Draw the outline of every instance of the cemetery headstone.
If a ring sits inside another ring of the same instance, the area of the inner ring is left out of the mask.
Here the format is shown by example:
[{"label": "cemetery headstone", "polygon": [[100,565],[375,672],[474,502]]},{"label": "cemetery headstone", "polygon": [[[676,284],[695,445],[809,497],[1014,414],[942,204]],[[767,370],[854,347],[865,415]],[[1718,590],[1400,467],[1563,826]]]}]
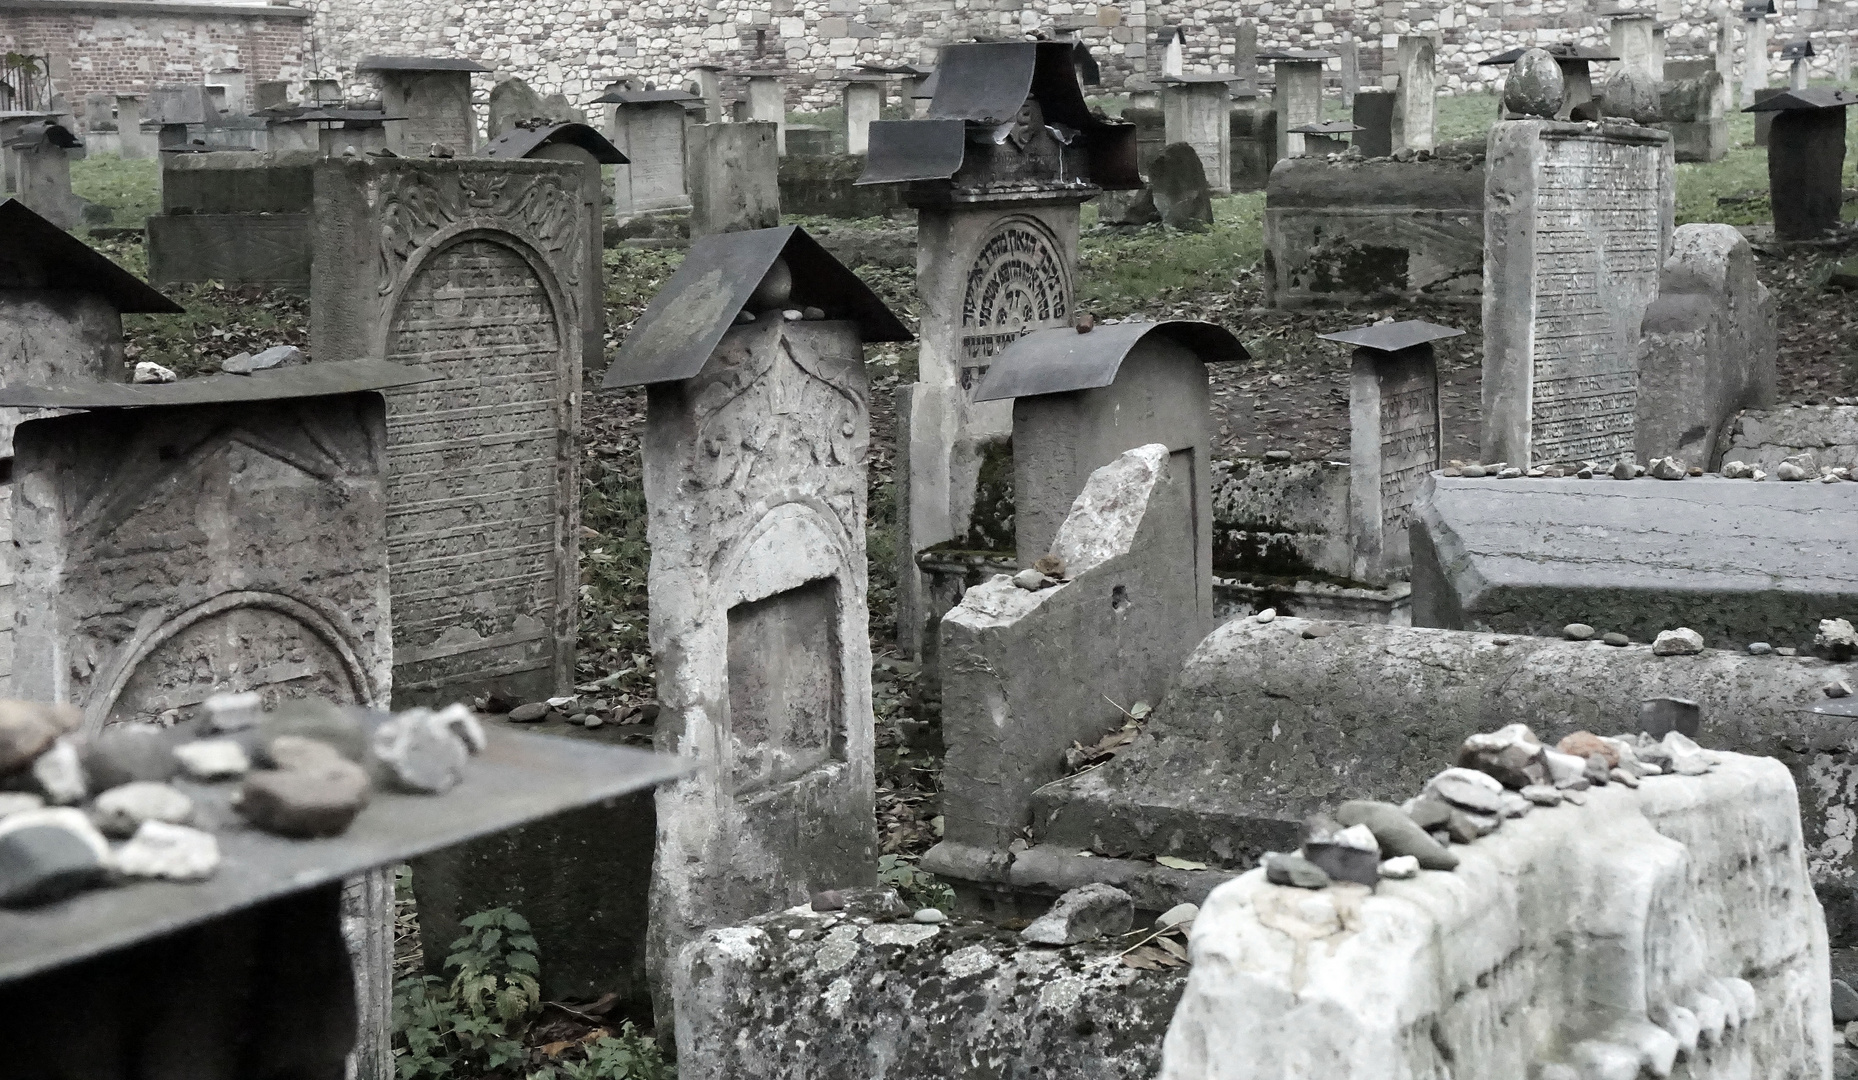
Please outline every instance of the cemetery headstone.
[{"label": "cemetery headstone", "polygon": [[219,282],[229,285],[257,285],[305,294],[310,291],[313,170],[319,155],[313,150],[251,152],[243,150],[161,154],[161,212],[148,217],[146,228],[150,280],[157,284]]},{"label": "cemetery headstone", "polygon": [[703,114],[699,122],[720,123],[730,119],[725,113],[721,76],[724,69],[718,65],[697,65],[692,68],[692,79],[696,87],[694,94],[704,102]]},{"label": "cemetery headstone", "polygon": [[1318,50],[1273,50],[1259,54],[1261,59],[1273,60],[1276,80],[1272,103],[1276,114],[1277,143],[1283,157],[1301,157],[1306,151],[1304,135],[1291,133],[1293,128],[1322,121],[1322,75],[1325,62],[1336,54]]},{"label": "cemetery headstone", "polygon": [[780,216],[778,175],[777,130],[765,121],[723,124],[700,124],[689,127],[688,175],[691,204],[689,228],[692,239],[718,233],[767,228],[778,224]]},{"label": "cemetery headstone", "polygon": [[71,186],[70,151],[82,149],[83,145],[69,129],[50,120],[39,120],[20,127],[0,145],[0,151],[8,156],[14,197],[60,229],[73,229],[81,222],[84,202],[74,194]]},{"label": "cemetery headstone", "polygon": [[275,109],[287,108],[289,104],[289,82],[283,79],[257,82],[254,93],[254,113]]},{"label": "cemetery headstone", "polygon": [[1672,133],[1675,159],[1679,162],[1708,162],[1720,160],[1728,151],[1728,121],[1723,111],[1724,87],[1710,60],[1667,63],[1668,78],[1661,87],[1658,126]]},{"label": "cemetery headstone", "polygon": [[116,98],[117,112],[118,136],[121,156],[126,159],[137,160],[151,156],[153,140],[142,132],[142,112],[143,98],[138,95],[118,94]]},{"label": "cemetery headstone", "polygon": [[1758,91],[1769,86],[1769,34],[1768,17],[1776,13],[1775,0],[1743,0],[1741,11],[1744,27],[1743,72],[1740,103],[1745,110],[1756,103]]},{"label": "cemetery headstone", "polygon": [[1779,92],[1756,103],[1749,111],[1773,113],[1768,146],[1768,169],[1776,239],[1805,241],[1838,227],[1842,202],[1842,177],[1846,148],[1846,108],[1858,102],[1858,93],[1826,87]]},{"label": "cemetery headstone", "polygon": [[831,156],[833,149],[833,132],[824,126],[805,124],[785,124],[786,152],[787,157],[797,157],[817,158]]},{"label": "cemetery headstone", "polygon": [[1205,181],[1213,193],[1221,195],[1230,193],[1231,156],[1231,88],[1233,77],[1229,74],[1194,74],[1164,79],[1161,93],[1165,144],[1187,144],[1199,156]]},{"label": "cemetery headstone", "polygon": [[316,165],[311,344],[318,359],[374,355],[433,369],[441,381],[388,394],[389,554],[394,596],[395,697],[406,703],[448,702],[476,693],[524,703],[572,691],[578,579],[577,395],[581,380],[587,246],[597,227],[578,165],[550,160],[327,158]]},{"label": "cemetery headstone", "polygon": [[[922,298],[920,380],[909,388],[899,475],[908,477],[900,502],[908,506],[900,562],[899,635],[909,653],[918,653],[929,617],[916,552],[970,533],[981,462],[1005,443],[1012,415],[1001,403],[970,400],[994,354],[1026,331],[1072,323],[1079,204],[1103,189],[1137,188],[1135,128],[1091,114],[1076,77],[1073,45],[1063,42],[1001,42],[951,45],[940,51],[936,94],[925,120],[875,122],[863,183],[910,183],[909,202],[918,209],[918,295]],[[1076,133],[1070,146],[1061,146],[1053,135],[1055,123]]]},{"label": "cemetery headstone", "polygon": [[1256,91],[1258,86],[1258,65],[1257,22],[1251,19],[1241,19],[1235,28],[1234,69],[1244,87]]},{"label": "cemetery headstone", "polygon": [[368,56],[355,65],[358,74],[372,75],[379,87],[383,109],[390,115],[406,117],[387,124],[388,149],[404,156],[424,156],[432,146],[444,146],[459,155],[471,155],[477,150],[476,121],[472,108],[471,78],[474,73],[487,74],[492,70],[468,59],[434,57]]},{"label": "cemetery headstone", "polygon": [[747,120],[773,123],[775,127],[775,143],[777,154],[784,157],[787,152],[786,139],[786,96],[781,74],[772,72],[748,72],[746,76]]},{"label": "cemetery headstone", "polygon": [[1411,563],[1407,534],[1409,512],[1421,482],[1439,467],[1442,438],[1437,364],[1432,341],[1463,335],[1463,331],[1416,320],[1378,324],[1319,337],[1355,346],[1351,367],[1350,408],[1351,435],[1349,508],[1353,579],[1379,586],[1404,577]]},{"label": "cemetery headstone", "polygon": [[622,222],[642,213],[690,207],[690,197],[686,189],[686,132],[692,105],[702,99],[680,90],[629,91],[616,84],[595,101],[612,107],[607,119],[607,137],[629,162],[614,167],[613,215]]},{"label": "cemetery headstone", "polygon": [[1338,47],[1341,68],[1340,75],[1340,86],[1343,105],[1352,109],[1356,94],[1361,90],[1359,43],[1354,37],[1345,35]]},{"label": "cemetery headstone", "polygon": [[1184,31],[1179,26],[1166,26],[1159,31],[1155,39],[1155,46],[1160,56],[1160,75],[1162,79],[1179,78],[1184,72]]},{"label": "cemetery headstone", "polygon": [[1393,151],[1393,132],[1395,111],[1398,101],[1396,93],[1380,88],[1364,88],[1355,98],[1352,110],[1352,120],[1357,129],[1352,143],[1367,158],[1390,156]]},{"label": "cemetery headstone", "polygon": [[860,157],[868,153],[870,123],[881,118],[887,78],[880,76],[849,77],[843,89],[842,102],[845,118],[845,139],[846,153]]},{"label": "cemetery headstone", "polygon": [[1397,81],[1393,111],[1392,145],[1396,149],[1429,150],[1435,147],[1437,79],[1435,58],[1436,44],[1430,35],[1402,35],[1396,46]]},{"label": "cemetery headstone", "polygon": [[240,117],[248,115],[251,109],[248,87],[248,76],[242,69],[228,68],[213,72],[205,76],[205,86],[223,117]]},{"label": "cemetery headstone", "polygon": [[1212,224],[1211,186],[1202,167],[1202,160],[1193,146],[1185,143],[1173,143],[1167,147],[1151,166],[1149,189],[1154,206],[1163,223],[1171,227],[1196,231],[1203,230]]},{"label": "cemetery headstone", "polygon": [[[866,341],[906,340],[910,335],[869,289],[797,227],[699,237],[680,267],[638,321],[605,378],[604,387],[647,386],[645,453],[653,652],[659,659],[660,745],[704,766],[658,794],[650,956],[658,979],[665,980],[680,945],[705,929],[799,903],[821,890],[870,884],[875,876],[873,740],[865,544],[869,400],[862,347]],[[668,985],[655,987],[661,1021],[669,1014]]]},{"label": "cemetery headstone", "polygon": [[1789,88],[1793,90],[1802,90],[1807,88],[1810,74],[1809,60],[1815,55],[1811,40],[1801,39],[1784,44],[1780,52],[1780,59],[1789,64]]},{"label": "cemetery headstone", "polygon": [[520,78],[511,77],[497,82],[489,94],[487,135],[494,139],[520,122],[547,118],[547,110],[542,98]]},{"label": "cemetery headstone", "polygon": [[[1523,467],[1589,460],[1610,461],[1633,456],[1638,334],[1646,307],[1657,294],[1659,273],[1669,248],[1674,214],[1673,162],[1669,133],[1629,124],[1584,125],[1526,118],[1495,124],[1488,139],[1483,309],[1485,339],[1482,457]],[[1520,60],[1510,78],[1526,68]]]},{"label": "cemetery headstone", "polygon": [[[1767,147],[1770,143],[1770,135],[1773,119],[1779,110],[1751,107],[1742,111],[1753,111],[1755,122],[1753,144],[1758,147]],[[1771,99],[1788,91],[1778,88],[1763,88],[1755,91],[1754,98],[1757,107]]]}]

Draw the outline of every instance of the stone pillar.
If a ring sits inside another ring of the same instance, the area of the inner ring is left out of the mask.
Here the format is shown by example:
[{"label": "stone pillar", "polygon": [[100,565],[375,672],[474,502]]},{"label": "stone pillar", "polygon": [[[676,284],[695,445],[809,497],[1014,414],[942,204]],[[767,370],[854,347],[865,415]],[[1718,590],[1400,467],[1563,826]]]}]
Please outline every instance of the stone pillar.
[{"label": "stone pillar", "polygon": [[83,203],[72,193],[69,152],[46,139],[33,146],[8,150],[13,168],[14,197],[38,214],[62,229],[70,230],[80,225]]},{"label": "stone pillar", "polygon": [[1803,55],[1792,59],[1790,63],[1789,76],[1789,90],[1803,90],[1808,88],[1810,72],[1808,60]]},{"label": "stone pillar", "polygon": [[868,152],[870,123],[881,118],[885,90],[883,81],[867,80],[851,80],[846,83],[843,93],[843,107],[845,115],[845,142],[847,155],[863,156]]},{"label": "stone pillar", "polygon": [[1273,105],[1276,112],[1277,143],[1281,157],[1303,156],[1306,148],[1304,136],[1290,131],[1295,126],[1321,122],[1321,84],[1323,63],[1319,60],[1277,59],[1275,63],[1276,82],[1273,97]]},{"label": "stone pillar", "polygon": [[118,95],[116,99],[117,123],[121,157],[128,159],[143,159],[151,154],[150,140],[141,130],[141,114],[142,98],[137,95]]},{"label": "stone pillar", "polygon": [[748,119],[752,121],[770,122],[775,125],[774,137],[777,155],[785,157],[786,149],[785,131],[786,125],[786,104],[784,87],[779,76],[767,74],[750,74],[747,79]]},{"label": "stone pillar", "polygon": [[1255,90],[1258,86],[1257,27],[1256,22],[1250,19],[1240,20],[1236,27],[1234,58],[1234,69],[1244,87]]},{"label": "stone pillar", "polygon": [[392,1045],[393,946],[395,934],[393,869],[382,867],[341,883],[341,928],[353,971],[357,1020],[356,1044],[347,1058],[347,1080],[393,1080],[396,1075]]},{"label": "stone pillar", "polygon": [[1831,53],[1832,75],[1833,79],[1842,86],[1849,82],[1851,77],[1851,45],[1847,42],[1841,42],[1834,45]]},{"label": "stone pillar", "polygon": [[1801,240],[1816,238],[1839,224],[1842,196],[1841,179],[1846,152],[1846,111],[1844,107],[1788,109],[1774,113],[1768,144],[1768,168],[1776,239]]},{"label": "stone pillar", "polygon": [[1350,399],[1351,439],[1349,512],[1353,579],[1380,586],[1406,578],[1411,559],[1407,536],[1407,516],[1420,483],[1440,465],[1441,436],[1437,366],[1430,340],[1404,346],[1402,341],[1384,341],[1377,345],[1360,345],[1353,354]]},{"label": "stone pillar", "polygon": [[597,203],[583,184],[583,165],[543,160],[359,157],[321,159],[314,173],[311,345],[318,357],[385,357],[438,372],[441,380],[388,393],[386,448],[390,466],[388,533],[393,600],[394,698],[396,705],[449,702],[480,693],[522,703],[573,692],[579,573],[578,405],[584,347],[583,316]]},{"label": "stone pillar", "polygon": [[713,65],[701,65],[693,69],[693,78],[697,87],[697,95],[704,100],[704,123],[722,123],[729,119],[725,112],[723,98],[721,78],[721,68]]},{"label": "stone pillar", "polygon": [[1673,153],[1668,132],[1634,125],[1592,125],[1533,119],[1500,122],[1492,128],[1487,159],[1484,261],[1483,460],[1520,467],[1629,458],[1634,454],[1637,343],[1646,306],[1658,295],[1659,273],[1670,247],[1674,213]]},{"label": "stone pillar", "polygon": [[1393,129],[1394,113],[1397,97],[1395,92],[1380,88],[1364,88],[1355,99],[1352,111],[1352,120],[1360,129],[1355,133],[1353,143],[1367,157],[1387,157],[1393,152]]},{"label": "stone pillar", "polygon": [[787,321],[785,291],[776,291],[753,323],[730,328],[696,377],[649,386],[643,452],[648,536],[653,552],[648,584],[659,701],[658,746],[704,766],[657,793],[658,839],[652,883],[650,950],[661,1024],[670,1017],[668,974],[679,947],[702,931],[805,902],[816,891],[872,884],[875,878],[874,765],[865,540],[869,400],[858,325],[845,321]]},{"label": "stone pillar", "polygon": [[1394,107],[1392,141],[1395,149],[1430,150],[1434,148],[1436,137],[1436,88],[1435,43],[1429,35],[1406,35],[1399,38],[1396,54],[1398,80]]},{"label": "stone pillar", "polygon": [[1340,81],[1343,104],[1352,108],[1355,98],[1361,87],[1359,61],[1359,42],[1350,35],[1339,44],[1341,75]]},{"label": "stone pillar", "polygon": [[710,234],[771,227],[780,223],[777,144],[778,127],[770,122],[752,122],[692,125],[688,129],[689,143],[687,162],[691,209],[689,227],[692,240]]},{"label": "stone pillar", "polygon": [[1745,18],[1744,58],[1740,105],[1745,109],[1755,103],[1757,90],[1767,88],[1769,81],[1768,28],[1765,15],[1756,14]]},{"label": "stone pillar", "polygon": [[1195,76],[1192,80],[1163,83],[1162,104],[1165,145],[1183,141],[1193,147],[1202,164],[1211,193],[1218,195],[1230,194],[1231,152],[1231,84],[1223,76],[1210,79]]},{"label": "stone pillar", "polygon": [[1727,5],[1719,5],[1716,11],[1716,24],[1713,44],[1715,69],[1720,79],[1719,95],[1721,112],[1726,115],[1733,105],[1736,85],[1734,64],[1735,34],[1736,21]]}]

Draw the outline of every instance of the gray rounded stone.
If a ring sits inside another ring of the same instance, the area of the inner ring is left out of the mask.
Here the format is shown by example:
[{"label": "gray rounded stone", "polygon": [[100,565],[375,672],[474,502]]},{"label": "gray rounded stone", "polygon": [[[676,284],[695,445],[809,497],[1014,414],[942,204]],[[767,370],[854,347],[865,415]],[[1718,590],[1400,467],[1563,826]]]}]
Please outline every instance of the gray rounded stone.
[{"label": "gray rounded stone", "polygon": [[1549,53],[1540,49],[1528,49],[1513,63],[1504,83],[1502,104],[1508,112],[1526,117],[1553,118],[1566,99],[1566,82],[1559,66]]},{"label": "gray rounded stone", "polygon": [[1577,641],[1591,640],[1596,634],[1595,627],[1582,623],[1571,623],[1564,626],[1562,633],[1565,639]]},{"label": "gray rounded stone", "polygon": [[1602,94],[1602,114],[1606,116],[1627,119],[1639,124],[1652,124],[1661,118],[1659,86],[1643,74],[1627,69],[1616,73],[1605,85]]},{"label": "gray rounded stone", "polygon": [[1319,889],[1327,887],[1330,883],[1329,875],[1319,867],[1297,854],[1268,853],[1264,860],[1267,878],[1271,883],[1309,889]]},{"label": "gray rounded stone", "polygon": [[914,921],[920,924],[933,925],[942,923],[947,920],[947,914],[936,908],[924,908],[915,912],[912,917]]},{"label": "gray rounded stone", "polygon": [[1459,860],[1455,853],[1437,843],[1412,817],[1395,805],[1371,800],[1350,800],[1336,809],[1336,819],[1346,825],[1364,825],[1374,834],[1383,855],[1388,857],[1409,856],[1415,857],[1423,869],[1451,870],[1456,868]]}]

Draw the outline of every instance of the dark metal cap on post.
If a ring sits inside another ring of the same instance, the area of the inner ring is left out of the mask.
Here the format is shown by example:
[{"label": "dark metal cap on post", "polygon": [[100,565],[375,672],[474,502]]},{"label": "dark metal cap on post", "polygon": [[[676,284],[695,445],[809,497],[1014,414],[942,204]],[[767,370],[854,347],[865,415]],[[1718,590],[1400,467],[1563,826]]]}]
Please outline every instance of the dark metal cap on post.
[{"label": "dark metal cap on post", "polygon": [[595,104],[647,104],[676,102],[681,103],[699,103],[703,101],[702,97],[682,90],[652,90],[632,91],[619,84],[615,84],[599,97],[592,100]]},{"label": "dark metal cap on post", "polygon": [[1250,354],[1231,332],[1213,323],[1179,320],[1175,321],[1097,324],[1085,333],[1074,327],[1047,328],[1023,334],[994,356],[973,397],[975,402],[1001,400],[1104,387],[1113,384],[1124,360],[1140,344],[1151,337],[1172,342],[1196,354],[1203,363],[1226,363],[1250,359]]},{"label": "dark metal cap on post", "polygon": [[1465,331],[1418,320],[1407,320],[1398,322],[1384,322],[1335,333],[1317,335],[1318,339],[1352,345],[1358,348],[1387,353],[1397,352],[1419,345],[1463,335]]},{"label": "dark metal cap on post", "polygon": [[526,158],[542,147],[554,144],[571,144],[586,150],[601,164],[630,164],[629,159],[596,129],[584,123],[569,122],[525,127],[519,124],[491,141],[484,149],[484,156],[513,160]]},{"label": "dark metal cap on post", "polygon": [[179,314],[185,309],[83,242],[47,220],[14,198],[0,200],[0,235],[8,239],[0,248],[0,292],[11,289],[28,289],[100,294],[122,313]]},{"label": "dark metal cap on post", "polygon": [[[1591,62],[1618,61],[1619,57],[1601,50],[1572,43],[1558,43],[1539,47],[1558,61],[1582,61]],[[1478,62],[1480,66],[1499,66],[1513,64],[1523,53],[1537,46],[1522,46],[1499,53]]]},{"label": "dark metal cap on post", "polygon": [[697,375],[775,262],[784,258],[792,276],[791,306],[822,308],[827,318],[854,321],[864,342],[909,341],[913,336],[870,288],[797,225],[717,234],[696,239],[681,265],[636,322],[606,373],[603,390],[676,381]]},{"label": "dark metal cap on post", "polygon": [[356,72],[387,71],[430,72],[441,71],[459,71],[473,73],[491,73],[493,69],[468,59],[447,57],[385,56],[376,55],[363,58],[356,66]]},{"label": "dark metal cap on post", "polygon": [[1795,60],[1811,58],[1816,55],[1810,39],[1801,39],[1783,44],[1779,54],[1780,59],[1787,60]]},{"label": "dark metal cap on post", "polygon": [[1816,109],[1843,108],[1858,104],[1858,92],[1819,87],[1812,87],[1807,89],[1782,91],[1767,97],[1742,110],[1744,112],[1773,112]]}]

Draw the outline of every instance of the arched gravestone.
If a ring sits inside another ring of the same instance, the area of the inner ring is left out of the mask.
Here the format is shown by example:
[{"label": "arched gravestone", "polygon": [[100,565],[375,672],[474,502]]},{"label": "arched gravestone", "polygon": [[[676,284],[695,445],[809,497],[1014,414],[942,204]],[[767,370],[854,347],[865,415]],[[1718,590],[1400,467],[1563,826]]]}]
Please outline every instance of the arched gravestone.
[{"label": "arched gravestone", "polygon": [[960,315],[961,339],[961,385],[971,393],[986,371],[991,357],[1018,337],[1031,330],[1068,324],[1072,314],[1070,262],[1052,230],[1034,218],[1014,215],[998,223],[980,244],[969,266]]},{"label": "arched gravestone", "polygon": [[398,702],[442,701],[486,691],[516,702],[567,691],[573,676],[578,509],[574,435],[583,343],[580,329],[595,192],[585,189],[575,163],[470,159],[376,160],[332,159],[317,167],[312,346],[317,358],[375,354],[437,372],[442,379],[388,396],[389,493],[388,536],[394,605],[395,697]]}]

